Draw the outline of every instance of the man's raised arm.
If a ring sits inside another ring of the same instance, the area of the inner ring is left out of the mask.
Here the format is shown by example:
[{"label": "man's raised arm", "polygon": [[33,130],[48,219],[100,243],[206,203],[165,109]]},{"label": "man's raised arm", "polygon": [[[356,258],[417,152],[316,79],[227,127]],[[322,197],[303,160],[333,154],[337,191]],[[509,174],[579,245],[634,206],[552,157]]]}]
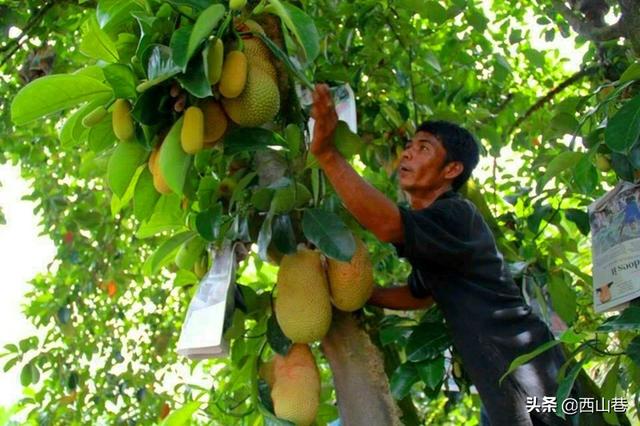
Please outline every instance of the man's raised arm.
[{"label": "man's raised arm", "polygon": [[364,180],[338,152],[333,139],[338,120],[328,86],[324,85],[317,85],[313,95],[314,104],[312,110],[312,115],[315,120],[311,152],[317,159],[336,192],[352,215],[366,228],[382,241],[389,242],[404,242],[404,232],[401,217],[398,207],[381,192]]}]

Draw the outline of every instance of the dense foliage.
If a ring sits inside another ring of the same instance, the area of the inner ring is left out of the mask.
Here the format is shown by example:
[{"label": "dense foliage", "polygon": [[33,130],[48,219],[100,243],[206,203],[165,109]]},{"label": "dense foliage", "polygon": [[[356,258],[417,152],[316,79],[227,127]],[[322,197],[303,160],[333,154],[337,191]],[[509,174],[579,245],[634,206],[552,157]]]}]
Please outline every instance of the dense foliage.
[{"label": "dense foliage", "polygon": [[[33,424],[152,424],[163,420],[177,425],[189,419],[217,424],[275,423],[257,375],[258,366],[277,346],[269,301],[278,268],[267,259],[289,249],[296,243],[327,231],[335,216],[368,243],[378,285],[402,282],[408,267],[396,258],[392,248],[363,233],[344,211],[312,161],[300,161],[307,148],[292,135],[290,124],[305,128],[305,112],[298,107],[293,85],[307,81],[348,82],[356,94],[361,144],[353,147],[352,163],[369,181],[400,203],[404,200],[395,183],[394,169],[401,148],[417,123],[427,118],[445,118],[461,123],[477,134],[484,148],[483,169],[465,191],[490,222],[513,274],[548,322],[555,312],[568,328],[561,336],[566,349],[598,385],[603,397],[623,396],[629,400],[629,417],[637,420],[640,407],[640,305],[630,306],[620,318],[594,314],[587,206],[621,179],[633,181],[640,167],[640,51],[637,1],[622,0],[611,7],[611,16],[625,18],[613,26],[601,21],[602,11],[572,9],[564,3],[456,0],[449,2],[408,0],[340,2],[320,0],[303,2],[291,22],[280,28],[280,49],[299,59],[278,69],[287,75],[289,101],[269,131],[230,132],[219,145],[199,153],[181,178],[185,196],[167,195],[136,205],[135,182],[144,173],[137,163],[121,194],[106,185],[107,164],[116,144],[110,123],[87,130],[79,123],[89,111],[115,97],[141,100],[139,84],[152,79],[145,47],[155,44],[186,50],[197,57],[202,46],[188,47],[190,33],[174,29],[197,25],[197,16],[213,2],[137,0],[0,2],[1,161],[16,163],[33,186],[32,195],[44,229],[59,249],[50,270],[32,280],[25,314],[44,331],[45,339],[30,338],[4,348],[5,369],[20,368],[25,397],[16,408]],[[367,310],[363,319],[388,358],[392,393],[399,401],[409,396],[417,416],[432,424],[459,424],[478,412],[477,398],[454,399],[442,384],[450,373],[464,391],[467,383],[456,358],[445,364],[446,330],[437,311],[384,317],[377,310]],[[256,243],[238,271],[247,310],[237,312],[228,335],[233,344],[229,359],[195,363],[176,356],[175,346],[186,309],[206,256],[181,268],[173,261],[182,243],[195,239],[216,244],[227,237]],[[312,203],[278,215],[256,209],[254,194],[285,176],[308,187],[313,194]],[[48,75],[76,76],[79,71],[97,94],[67,105],[40,119],[35,106],[72,92],[80,80],[72,76],[64,87],[44,84]],[[138,115],[140,138],[147,152],[177,114],[167,111],[160,118]],[[556,49],[536,49],[539,38],[556,45],[587,46],[579,72],[567,73]],[[320,363],[323,386],[318,424],[327,424],[338,417],[328,364]],[[197,83],[203,75],[186,68],[187,54],[180,83],[193,99],[208,96]],[[18,91],[31,81],[42,97],[10,109]],[[308,211],[320,216],[320,231],[302,230]],[[561,379],[564,399],[579,370],[570,368]],[[161,105],[162,94],[140,101],[144,112]],[[165,58],[160,54],[154,76],[166,77]],[[349,247],[339,247],[328,255],[349,256]],[[284,151],[261,149],[274,144],[285,145]],[[264,2],[256,7],[286,4],[279,1]],[[169,84],[158,79],[159,87],[170,91]]]}]

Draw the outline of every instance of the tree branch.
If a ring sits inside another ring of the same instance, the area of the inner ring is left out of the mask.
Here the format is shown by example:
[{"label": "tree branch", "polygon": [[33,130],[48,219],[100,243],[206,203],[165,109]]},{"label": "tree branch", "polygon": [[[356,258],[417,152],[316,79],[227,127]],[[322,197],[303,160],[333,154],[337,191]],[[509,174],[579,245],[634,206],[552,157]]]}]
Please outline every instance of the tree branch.
[{"label": "tree branch", "polygon": [[6,51],[6,53],[3,57],[0,63],[0,67],[4,66],[10,59],[20,48],[25,41],[29,39],[29,31],[34,27],[38,25],[44,17],[47,12],[54,6],[55,1],[50,1],[43,5],[38,11],[38,12],[31,17],[24,27],[19,36],[6,45],[2,47],[0,51]]},{"label": "tree branch", "polygon": [[[620,21],[612,25],[601,27],[596,27],[591,23],[587,22],[575,13],[561,0],[552,0],[553,9],[557,12],[561,14],[564,18],[577,33],[584,36],[590,40],[595,41],[604,41],[616,39],[622,37],[623,34]],[[554,18],[553,14],[550,14],[552,19]]]},{"label": "tree branch", "polygon": [[522,115],[516,121],[508,130],[506,134],[508,136],[512,134],[518,127],[536,111],[552,100],[555,96],[566,88],[588,75],[595,73],[599,67],[593,66],[579,71],[568,78],[551,90],[544,96],[541,98]]}]

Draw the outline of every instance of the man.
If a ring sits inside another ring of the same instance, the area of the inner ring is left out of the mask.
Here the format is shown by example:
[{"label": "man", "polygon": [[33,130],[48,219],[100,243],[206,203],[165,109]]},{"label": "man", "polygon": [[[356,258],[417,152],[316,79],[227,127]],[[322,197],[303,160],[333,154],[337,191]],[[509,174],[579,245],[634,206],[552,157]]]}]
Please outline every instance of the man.
[{"label": "man", "polygon": [[311,150],[346,207],[358,221],[381,241],[393,243],[399,254],[410,262],[413,269],[406,286],[376,289],[368,303],[390,309],[422,309],[436,303],[442,311],[451,332],[453,342],[483,402],[492,426],[509,425],[560,425],[572,423],[556,416],[553,412],[537,413],[527,408],[527,397],[536,397],[539,406],[544,396],[555,397],[557,389],[556,375],[565,358],[556,346],[520,367],[499,384],[499,380],[515,357],[531,351],[553,338],[547,326],[532,313],[508,272],[489,228],[475,207],[455,192],[467,181],[478,162],[478,147],[472,135],[461,127],[447,122],[425,122],[406,146],[399,164],[399,183],[410,199],[411,210],[399,207],[359,176],[335,148],[333,137],[338,118],[327,85],[318,85],[313,95],[314,101],[312,112],[315,122]]}]

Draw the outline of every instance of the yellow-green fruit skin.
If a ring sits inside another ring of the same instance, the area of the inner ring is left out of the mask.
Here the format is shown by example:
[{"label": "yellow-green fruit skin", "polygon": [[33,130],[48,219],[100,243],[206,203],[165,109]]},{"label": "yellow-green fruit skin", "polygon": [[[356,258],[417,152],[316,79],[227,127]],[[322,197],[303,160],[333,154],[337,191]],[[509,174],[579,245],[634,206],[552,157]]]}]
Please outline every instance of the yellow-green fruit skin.
[{"label": "yellow-green fruit skin", "polygon": [[194,154],[202,150],[204,143],[204,118],[202,110],[195,106],[191,106],[185,111],[183,124],[181,130],[181,146],[184,151],[189,154]]},{"label": "yellow-green fruit skin", "polygon": [[274,82],[277,82],[277,72],[275,66],[273,65],[271,52],[267,46],[258,38],[250,38],[243,41],[244,43],[244,51],[250,68],[255,67],[263,71],[272,78]]},{"label": "yellow-green fruit skin", "polygon": [[280,97],[277,84],[263,71],[252,66],[248,75],[246,87],[240,96],[233,99],[222,99],[223,106],[228,116],[237,124],[244,127],[254,127],[259,126],[273,120],[280,108]]},{"label": "yellow-green fruit skin", "polygon": [[112,114],[112,118],[113,132],[120,141],[130,140],[133,136],[135,131],[129,103],[124,99],[117,99],[114,104]]},{"label": "yellow-green fruit skin", "polygon": [[312,424],[317,416],[320,396],[320,377],[314,357],[307,345],[301,344],[294,344],[286,356],[275,355],[273,369],[274,382],[271,393],[276,416],[289,421],[299,426],[306,426]]},{"label": "yellow-green fruit skin", "polygon": [[328,331],[331,321],[331,305],[328,287],[319,252],[306,249],[302,249],[292,255],[287,255],[282,258],[277,278],[277,296],[275,302],[275,310],[276,318],[284,334],[295,343],[308,343],[322,339]]},{"label": "yellow-green fruit skin", "polygon": [[90,128],[101,122],[108,113],[104,106],[98,106],[88,114],[82,119],[82,125],[86,128]]},{"label": "yellow-green fruit skin", "polygon": [[208,77],[209,83],[212,85],[217,84],[221,77],[224,57],[224,46],[222,41],[220,38],[216,38],[211,44],[208,51],[207,55]]},{"label": "yellow-green fruit skin", "polygon": [[344,262],[329,258],[327,270],[332,301],[335,307],[343,311],[351,312],[362,308],[371,295],[374,287],[373,274],[373,268],[366,247],[362,241],[356,238],[356,249],[352,258],[349,262]]},{"label": "yellow-green fruit skin", "polygon": [[243,8],[246,5],[247,1],[248,0],[230,0],[229,4],[229,8],[232,10],[239,10]]},{"label": "yellow-green fruit skin", "polygon": [[222,138],[228,127],[228,120],[221,105],[217,102],[213,100],[206,100],[200,105],[204,116],[204,132],[203,139],[206,146],[212,146]]},{"label": "yellow-green fruit skin", "polygon": [[603,154],[597,153],[595,158],[596,160],[596,166],[599,170],[603,172],[607,172],[611,170],[611,161]]},{"label": "yellow-green fruit skin", "polygon": [[153,178],[153,183],[155,190],[161,194],[168,194],[172,192],[167,183],[160,170],[158,166],[159,149],[155,149],[152,153],[149,159],[149,168],[152,174]]},{"label": "yellow-green fruit skin", "polygon": [[243,91],[247,82],[247,76],[248,66],[247,59],[244,53],[236,50],[230,52],[226,57],[223,65],[222,72],[218,89],[222,96],[229,99],[238,97]]}]

